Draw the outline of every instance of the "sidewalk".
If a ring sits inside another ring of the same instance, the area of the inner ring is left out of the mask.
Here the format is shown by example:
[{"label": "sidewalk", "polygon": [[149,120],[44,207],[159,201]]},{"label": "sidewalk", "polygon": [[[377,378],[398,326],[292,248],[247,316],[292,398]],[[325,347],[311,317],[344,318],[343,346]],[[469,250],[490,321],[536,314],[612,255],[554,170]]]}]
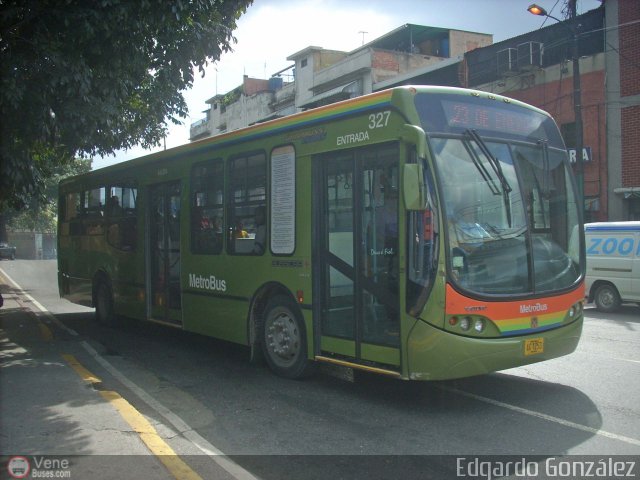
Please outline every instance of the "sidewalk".
[{"label": "sidewalk", "polygon": [[[5,304],[0,309],[0,478],[22,478],[19,473],[25,465],[30,471],[26,478],[49,472],[60,478],[106,478],[110,479],[143,478],[175,478],[166,467],[166,462],[181,461],[175,455],[167,454],[154,456],[142,440],[138,428],[132,428],[130,420],[120,414],[112,397],[118,393],[103,390],[100,380],[94,377],[93,383],[82,378],[73,364],[76,358],[87,358],[87,353],[70,330],[61,328],[48,316],[36,309],[29,298],[11,286],[0,272],[0,288]],[[17,469],[18,476],[11,476],[13,466]],[[50,469],[45,468],[47,459]]]}]

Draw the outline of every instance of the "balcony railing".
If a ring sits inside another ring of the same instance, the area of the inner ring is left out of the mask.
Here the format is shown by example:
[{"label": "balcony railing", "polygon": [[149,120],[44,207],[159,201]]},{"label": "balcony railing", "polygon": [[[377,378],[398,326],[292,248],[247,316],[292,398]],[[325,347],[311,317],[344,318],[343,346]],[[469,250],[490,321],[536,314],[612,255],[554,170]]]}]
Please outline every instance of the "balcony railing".
[{"label": "balcony railing", "polygon": [[192,140],[203,137],[212,135],[209,127],[209,123],[207,119],[202,119],[191,124],[190,129],[190,140]]}]

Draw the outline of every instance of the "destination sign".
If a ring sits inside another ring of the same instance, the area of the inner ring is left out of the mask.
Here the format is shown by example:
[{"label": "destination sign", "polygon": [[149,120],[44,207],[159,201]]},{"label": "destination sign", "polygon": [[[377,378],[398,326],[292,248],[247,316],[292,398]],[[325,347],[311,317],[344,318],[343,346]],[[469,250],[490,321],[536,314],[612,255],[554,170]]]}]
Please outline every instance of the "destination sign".
[{"label": "destination sign", "polygon": [[505,107],[489,105],[482,105],[475,103],[442,100],[441,102],[447,123],[451,127],[508,133],[518,135],[527,136],[536,131],[540,127],[542,116],[533,114],[529,111],[521,112]]}]

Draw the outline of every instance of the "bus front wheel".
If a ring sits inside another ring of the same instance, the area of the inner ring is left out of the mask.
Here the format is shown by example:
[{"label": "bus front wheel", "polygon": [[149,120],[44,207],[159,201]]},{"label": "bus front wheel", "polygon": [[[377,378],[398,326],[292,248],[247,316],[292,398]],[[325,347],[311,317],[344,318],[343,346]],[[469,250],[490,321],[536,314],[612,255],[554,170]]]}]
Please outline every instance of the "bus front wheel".
[{"label": "bus front wheel", "polygon": [[598,287],[594,295],[594,299],[597,309],[602,312],[609,313],[616,311],[620,307],[621,303],[620,295],[615,287],[610,284],[604,284]]},{"label": "bus front wheel", "polygon": [[264,356],[270,368],[277,374],[283,377],[295,379],[305,377],[311,373],[311,363],[307,358],[307,352],[306,331],[304,323],[297,311],[297,306],[286,296],[274,296],[267,304],[263,319],[261,342]]}]

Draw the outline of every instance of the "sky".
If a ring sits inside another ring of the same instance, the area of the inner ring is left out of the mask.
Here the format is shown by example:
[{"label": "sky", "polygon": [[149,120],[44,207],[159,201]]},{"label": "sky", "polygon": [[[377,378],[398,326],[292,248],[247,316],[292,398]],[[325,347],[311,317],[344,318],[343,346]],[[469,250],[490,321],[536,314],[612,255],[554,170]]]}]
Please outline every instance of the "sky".
[{"label": "sky", "polygon": [[[526,9],[533,2],[545,8],[550,15],[562,19],[565,0],[367,0],[256,0],[239,20],[234,35],[237,40],[232,52],[223,54],[218,62],[210,63],[203,78],[196,72],[193,88],[183,92],[190,114],[179,126],[171,125],[166,141],[166,149],[188,143],[190,125],[205,117],[206,101],[217,94],[223,94],[240,85],[244,75],[264,79],[293,64],[287,57],[309,46],[313,46],[349,52],[407,23],[492,34],[494,43],[546,26],[556,21],[530,14]],[[120,151],[114,156],[93,158],[94,169],[162,150],[164,145],[150,151],[135,147],[126,151]],[[600,0],[578,0],[578,14],[600,7]]]}]

